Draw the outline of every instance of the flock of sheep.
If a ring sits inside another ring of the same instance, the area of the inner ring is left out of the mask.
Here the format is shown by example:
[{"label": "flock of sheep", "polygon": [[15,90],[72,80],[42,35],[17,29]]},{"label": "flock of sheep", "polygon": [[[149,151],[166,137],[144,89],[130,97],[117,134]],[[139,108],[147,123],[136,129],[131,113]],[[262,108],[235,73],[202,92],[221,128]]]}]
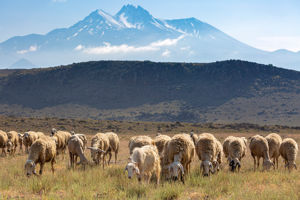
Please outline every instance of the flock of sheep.
[{"label": "flock of sheep", "polygon": [[[190,172],[192,161],[196,154],[201,162],[200,166],[203,176],[210,176],[221,169],[223,153],[227,159],[229,168],[232,172],[239,171],[242,165],[242,159],[246,155],[247,145],[247,139],[243,137],[228,136],[222,144],[211,133],[204,133],[197,135],[192,132],[189,134],[177,134],[172,137],[159,134],[154,138],[147,136],[135,136],[130,138],[129,145],[130,158],[125,168],[128,174],[130,180],[135,174],[140,182],[143,178],[148,184],[153,174],[155,174],[157,184],[159,184],[160,178],[162,176],[168,179],[184,181],[184,176]],[[92,137],[91,146],[87,147],[88,140],[84,134],[76,134],[73,132],[59,131],[52,129],[49,137],[41,132],[35,132],[31,131],[21,134],[14,131],[6,132],[0,130],[0,148],[2,148],[2,154],[6,155],[6,150],[9,154],[14,155],[19,144],[21,152],[24,144],[28,157],[25,164],[25,170],[28,177],[33,174],[37,174],[35,168],[38,163],[40,167],[39,175],[43,173],[43,167],[46,162],[50,162],[52,171],[54,173],[54,165],[57,155],[64,155],[67,148],[69,152],[70,165],[73,169],[77,165],[81,164],[85,167],[89,162],[85,155],[85,149],[91,150],[91,157],[94,163],[98,165],[102,162],[103,168],[110,163],[113,151],[117,162],[120,143],[118,135],[112,132],[102,133],[98,133]],[[272,167],[278,170],[278,159],[280,155],[283,158],[286,166],[290,172],[293,168],[297,169],[296,164],[296,159],[298,151],[298,144],[291,138],[286,138],[283,140],[277,133],[272,133],[265,137],[258,135],[253,136],[249,138],[249,149],[254,161],[254,170],[259,167],[261,157],[263,160],[263,170],[268,170]],[[107,162],[106,158],[107,154],[109,157]],[[76,162],[79,156],[80,161]]]}]

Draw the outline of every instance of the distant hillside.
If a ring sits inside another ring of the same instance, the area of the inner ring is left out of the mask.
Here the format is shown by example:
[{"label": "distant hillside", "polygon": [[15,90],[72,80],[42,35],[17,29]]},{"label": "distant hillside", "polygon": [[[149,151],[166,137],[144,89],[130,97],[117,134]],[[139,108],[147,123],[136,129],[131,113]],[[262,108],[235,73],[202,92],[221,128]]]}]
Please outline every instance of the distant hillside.
[{"label": "distant hillside", "polygon": [[280,124],[296,126],[300,124],[300,72],[278,68],[268,65],[263,65],[242,61],[231,60],[206,64],[182,63],[167,63],[116,61],[105,61],[81,63],[58,67],[43,69],[0,71],[0,114],[5,115],[74,118],[108,119],[125,120],[162,121],[207,122],[225,123],[244,122],[262,124]]}]

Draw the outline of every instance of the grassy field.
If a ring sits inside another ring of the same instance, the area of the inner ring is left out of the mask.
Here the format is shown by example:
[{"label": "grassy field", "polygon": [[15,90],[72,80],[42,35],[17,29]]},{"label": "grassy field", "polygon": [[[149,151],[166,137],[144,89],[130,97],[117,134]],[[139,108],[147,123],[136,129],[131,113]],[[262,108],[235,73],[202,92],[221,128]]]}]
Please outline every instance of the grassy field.
[{"label": "grassy field", "polygon": [[[140,185],[136,179],[129,180],[124,171],[129,155],[127,144],[130,137],[137,134],[146,134],[154,137],[158,127],[152,128],[155,126],[165,127],[165,123],[150,123],[136,122],[132,123],[126,122],[105,122],[113,124],[119,128],[119,134],[121,142],[118,164],[112,164],[104,169],[98,166],[90,166],[83,170],[80,166],[74,170],[69,169],[68,158],[66,154],[64,160],[60,155],[55,166],[56,170],[54,176],[51,172],[49,163],[45,165],[44,174],[39,177],[32,177],[28,178],[25,176],[24,165],[27,155],[19,153],[14,157],[0,157],[0,199],[70,199],[169,199],[201,199],[205,200],[214,199],[225,199],[235,200],[247,199],[251,200],[256,199],[292,199],[290,200],[300,199],[300,175],[299,170],[288,173],[283,166],[283,161],[280,157],[280,165],[279,170],[272,170],[268,172],[253,171],[253,161],[248,151],[246,157],[242,162],[241,172],[234,174],[228,171],[227,163],[223,162],[223,170],[217,174],[207,178],[202,177],[199,168],[200,163],[197,157],[194,158],[192,172],[187,176],[185,185],[178,183],[170,183],[163,180],[158,187],[153,180],[149,185],[144,183]],[[265,131],[261,130],[248,130],[238,131],[234,129],[219,129],[218,126],[202,127],[194,130],[197,134],[205,131],[213,133],[221,142],[229,135],[235,135],[248,137],[257,133],[264,135],[268,134],[269,130]],[[300,131],[286,128],[278,130],[282,137],[293,137],[300,145]],[[177,129],[167,132],[163,130],[161,132],[170,136],[183,130],[185,126],[188,131],[192,124],[184,124]],[[298,153],[297,163],[299,169],[300,166],[300,155]],[[96,133],[98,130],[87,131],[88,134]],[[90,154],[86,150],[86,155],[90,160]],[[126,129],[127,125],[133,127],[131,130]],[[87,126],[94,127],[90,124],[81,122]],[[32,124],[27,123],[25,129]],[[1,129],[5,128],[2,121]],[[49,125],[53,125],[49,119]],[[8,127],[13,124],[7,123]],[[80,122],[75,121],[74,125]],[[136,128],[140,126],[144,128]],[[148,129],[144,129],[145,125]]]}]

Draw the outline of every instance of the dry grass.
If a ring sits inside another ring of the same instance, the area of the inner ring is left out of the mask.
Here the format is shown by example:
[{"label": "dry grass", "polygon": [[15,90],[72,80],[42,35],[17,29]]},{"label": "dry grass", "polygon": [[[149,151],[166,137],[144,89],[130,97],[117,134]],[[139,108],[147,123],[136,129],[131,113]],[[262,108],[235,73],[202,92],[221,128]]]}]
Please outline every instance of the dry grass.
[{"label": "dry grass", "polygon": [[[191,173],[186,179],[185,185],[178,183],[171,183],[164,181],[157,187],[154,180],[150,185],[144,184],[139,184],[136,179],[129,180],[124,172],[124,168],[126,164],[129,153],[127,145],[129,137],[137,132],[128,132],[123,134],[120,131],[121,145],[119,156],[120,159],[117,164],[112,164],[104,169],[98,166],[90,166],[84,171],[79,167],[74,170],[68,169],[68,156],[64,159],[59,157],[55,166],[56,170],[54,175],[51,173],[50,164],[46,164],[44,174],[39,177],[34,177],[26,178],[24,170],[24,165],[27,155],[22,154],[18,154],[14,157],[0,157],[0,176],[0,199],[12,198],[33,199],[116,199],[164,199],[168,200],[175,199],[220,199],[224,200],[228,199],[232,200],[249,199],[289,199],[294,200],[300,198],[300,175],[299,171],[294,171],[290,174],[284,169],[281,157],[279,170],[267,172],[253,171],[253,162],[248,150],[246,158],[242,162],[242,168],[240,173],[234,174],[228,171],[227,163],[223,163],[224,167],[222,171],[208,178],[203,178],[199,170],[199,161],[195,156]],[[254,132],[246,132],[238,133],[235,131],[223,133],[219,130],[210,129],[209,131],[214,133],[222,142],[227,135],[242,135],[247,137],[256,133]],[[285,137],[293,137],[300,145],[300,133],[295,132],[290,135],[286,132],[280,134]],[[155,131],[142,131],[138,134],[148,134],[154,137]],[[300,169],[300,156],[298,153],[297,164]],[[90,153],[86,151],[87,156],[90,160]],[[262,134],[267,134],[267,132],[259,132]]]}]

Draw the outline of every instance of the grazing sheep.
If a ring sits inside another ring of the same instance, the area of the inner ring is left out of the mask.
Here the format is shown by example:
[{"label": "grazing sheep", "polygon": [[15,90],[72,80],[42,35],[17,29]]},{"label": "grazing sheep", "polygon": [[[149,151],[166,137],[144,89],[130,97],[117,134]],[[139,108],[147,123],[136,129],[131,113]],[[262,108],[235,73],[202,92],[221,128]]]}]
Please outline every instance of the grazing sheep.
[{"label": "grazing sheep", "polygon": [[7,134],[8,138],[7,147],[7,151],[12,155],[14,155],[16,151],[18,144],[18,133],[15,131],[9,131]]},{"label": "grazing sheep", "polygon": [[33,143],[35,140],[39,139],[39,137],[37,133],[33,131],[27,131],[29,132],[25,132],[24,135],[23,141],[25,148],[25,152],[27,153],[29,152],[29,148]]},{"label": "grazing sheep", "polygon": [[104,170],[105,158],[105,157],[110,146],[109,139],[107,135],[103,133],[97,133],[97,134],[93,136],[91,143],[91,147],[89,147],[87,148],[91,150],[91,157],[93,160],[97,165],[100,164],[100,159],[102,154],[103,154],[102,159],[103,164],[103,168]]},{"label": "grazing sheep", "polygon": [[7,144],[8,138],[7,133],[1,130],[0,131],[0,148],[2,148],[2,157],[3,155],[6,156],[6,152],[5,149]]},{"label": "grazing sheep", "polygon": [[[169,175],[171,175],[173,179],[178,179],[181,175],[178,173],[181,172],[183,176],[183,174],[188,174],[190,171],[190,166],[193,158],[195,154],[195,148],[194,144],[192,140],[188,134],[176,134],[166,143],[162,154],[163,154],[162,164],[163,168],[167,168],[168,170]],[[178,167],[175,170],[174,167]]]},{"label": "grazing sheep", "polygon": [[274,166],[273,162],[270,159],[269,152],[269,148],[267,140],[263,137],[259,135],[255,135],[255,136],[250,137],[250,142],[249,146],[251,153],[252,156],[254,160],[254,171],[256,168],[256,157],[257,159],[257,169],[259,166],[259,161],[262,156],[263,160],[263,170],[269,170],[271,166],[275,167]]},{"label": "grazing sheep", "polygon": [[229,166],[231,171],[234,173],[237,167],[239,172],[240,171],[242,158],[246,155],[246,151],[247,147],[246,144],[247,142],[245,138],[236,137],[232,137],[227,141],[229,141],[228,146],[228,158],[230,159]]},{"label": "grazing sheep", "polygon": [[78,133],[74,133],[76,132],[72,131],[70,132],[71,136],[75,135],[80,138],[83,142],[83,149],[85,152],[86,146],[88,141],[86,135],[84,134]]},{"label": "grazing sheep", "polygon": [[223,147],[220,141],[217,140],[216,143],[217,141],[217,162],[219,163],[214,162],[213,164],[214,168],[216,168],[218,172],[220,169],[220,167],[222,163],[223,151]]},{"label": "grazing sheep", "polygon": [[55,142],[56,144],[57,154],[58,156],[61,152],[63,155],[63,159],[64,157],[64,155],[67,147],[67,143],[69,139],[71,136],[71,134],[69,132],[65,131],[57,131],[56,129],[52,129],[51,134],[52,135],[50,135]]},{"label": "grazing sheep", "polygon": [[130,162],[126,165],[125,171],[129,172],[128,173],[128,178],[131,179],[135,173],[136,174],[137,174],[138,179],[140,182],[143,177],[149,184],[152,173],[155,173],[156,177],[156,183],[159,184],[160,178],[161,167],[160,164],[160,156],[159,158],[157,147],[153,145],[148,145],[141,147],[137,147],[134,149],[132,154],[130,158]]},{"label": "grazing sheep", "polygon": [[104,133],[108,136],[109,142],[109,147],[108,152],[109,156],[108,165],[109,165],[112,155],[112,150],[115,154],[115,164],[117,161],[117,157],[119,149],[119,147],[120,143],[119,138],[117,134],[112,132],[106,132],[108,133]]},{"label": "grazing sheep", "polygon": [[141,136],[134,136],[130,138],[128,147],[129,147],[130,152],[130,156],[132,153],[134,148],[137,147],[141,147],[147,145],[155,145],[153,141],[149,136],[144,136],[145,135]]},{"label": "grazing sheep", "polygon": [[23,142],[24,134],[18,133],[18,137],[19,147],[19,151],[22,152],[23,152]]},{"label": "grazing sheep", "polygon": [[[84,154],[84,143],[82,139],[78,136],[75,134],[76,135],[72,135],[68,141],[68,144],[67,144],[69,152],[70,160],[70,164],[73,169],[74,167],[74,163],[75,163],[78,165],[82,163],[85,169],[85,165],[89,162],[88,161]],[[80,162],[78,163],[75,162],[77,161],[77,157],[81,158],[80,159]]]},{"label": "grazing sheep", "polygon": [[295,162],[297,157],[298,149],[298,145],[295,140],[294,140],[291,138],[285,138],[282,142],[279,150],[280,154],[284,160],[285,162],[285,168],[289,168],[288,169],[290,172],[293,168],[297,169],[296,162]]},{"label": "grazing sheep", "polygon": [[54,174],[54,166],[56,155],[56,145],[54,141],[50,138],[48,137],[43,137],[34,141],[30,148],[29,153],[25,166],[26,173],[28,177],[32,174],[36,174],[35,167],[36,169],[36,164],[40,164],[40,169],[39,174],[42,175],[44,164],[47,162],[51,162],[51,169]]},{"label": "grazing sheep", "polygon": [[[212,172],[212,174],[215,173],[215,169],[218,168],[217,156],[217,149],[218,147],[217,140],[212,134],[208,133],[204,133],[199,135],[197,144],[196,145],[196,152],[198,156],[199,160],[201,160],[202,161],[200,167],[200,168],[202,171],[203,176],[209,176]],[[214,165],[212,164],[215,163]],[[215,168],[214,166],[215,164]]]},{"label": "grazing sheep", "polygon": [[229,136],[226,138],[225,139],[223,143],[223,152],[225,156],[226,157],[228,162],[230,162],[229,153],[228,149],[229,145],[231,139],[236,138],[233,136]]},{"label": "grazing sheep", "polygon": [[278,159],[280,155],[279,149],[282,141],[282,139],[278,134],[274,133],[270,133],[269,135],[265,137],[267,139],[269,147],[269,153],[271,160],[273,157],[273,162],[275,166],[276,163],[276,167],[278,170]]},{"label": "grazing sheep", "polygon": [[162,156],[162,154],[164,147],[167,142],[167,141],[171,140],[171,137],[170,137],[166,135],[162,135],[160,134],[156,136],[153,141],[157,148],[160,156]]}]

